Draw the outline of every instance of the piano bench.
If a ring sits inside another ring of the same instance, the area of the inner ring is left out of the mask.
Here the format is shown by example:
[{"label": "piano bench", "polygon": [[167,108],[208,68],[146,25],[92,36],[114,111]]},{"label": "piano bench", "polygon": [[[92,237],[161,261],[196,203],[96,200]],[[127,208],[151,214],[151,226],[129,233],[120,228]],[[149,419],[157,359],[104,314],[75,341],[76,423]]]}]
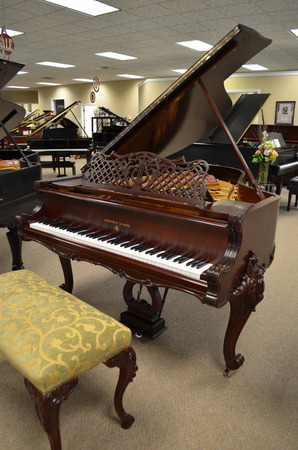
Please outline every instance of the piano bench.
[{"label": "piano bench", "polygon": [[47,434],[52,450],[61,450],[61,442],[59,420],[59,411],[62,401],[67,399],[78,383],[78,376],[102,362],[109,367],[118,367],[120,371],[117,385],[114,396],[114,406],[124,428],[129,428],[134,421],[133,417],[125,411],[122,405],[123,394],[127,386],[136,374],[137,369],[135,352],[130,346],[132,337],[130,329],[111,317],[103,313],[49,282],[29,270],[21,270],[0,274],[0,353],[24,378],[26,387],[34,401],[38,417]]},{"label": "piano bench", "polygon": [[289,211],[290,210],[291,198],[293,194],[296,195],[295,205],[297,208],[298,198],[298,176],[295,176],[288,181],[287,188],[289,190],[288,199],[287,211]]}]

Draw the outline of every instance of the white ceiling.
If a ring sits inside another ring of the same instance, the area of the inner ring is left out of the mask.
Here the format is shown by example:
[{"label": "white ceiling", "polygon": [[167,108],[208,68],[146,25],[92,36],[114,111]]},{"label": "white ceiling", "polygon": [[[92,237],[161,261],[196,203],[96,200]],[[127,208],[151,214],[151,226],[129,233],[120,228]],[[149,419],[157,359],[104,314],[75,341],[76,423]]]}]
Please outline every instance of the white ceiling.
[{"label": "white ceiling", "polygon": [[[15,50],[9,59],[25,64],[28,74],[15,76],[10,84],[29,87],[34,89],[41,88],[35,83],[45,81],[65,84],[79,83],[72,78],[85,78],[92,79],[96,75],[101,81],[124,80],[116,75],[126,73],[139,75],[146,78],[178,76],[171,69],[187,69],[204,54],[175,44],[179,41],[198,39],[214,45],[235,26],[240,23],[253,28],[265,36],[273,40],[272,44],[249,62],[266,66],[270,72],[291,71],[298,71],[298,40],[287,31],[291,28],[298,28],[298,0],[106,0],[107,4],[120,8],[120,11],[96,17],[89,16],[47,3],[42,0],[0,0],[0,26],[24,32],[24,34],[14,37]],[[95,56],[95,53],[108,51],[118,52],[137,57],[137,60],[121,61]],[[63,63],[74,64],[76,68],[59,69],[37,65],[35,63],[46,60]],[[250,72],[242,68],[240,72]]]}]

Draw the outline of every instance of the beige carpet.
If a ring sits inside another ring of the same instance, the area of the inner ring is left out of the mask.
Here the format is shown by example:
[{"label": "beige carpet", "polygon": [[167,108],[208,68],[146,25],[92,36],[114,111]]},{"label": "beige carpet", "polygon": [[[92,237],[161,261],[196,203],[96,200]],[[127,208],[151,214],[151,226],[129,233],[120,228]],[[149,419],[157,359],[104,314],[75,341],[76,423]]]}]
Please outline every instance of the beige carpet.
[{"label": "beige carpet", "polygon": [[[112,400],[118,369],[109,369],[103,365],[93,369],[80,378],[78,387],[60,409],[63,450],[171,450],[233,450],[290,450],[298,448],[297,417],[297,299],[298,208],[286,211],[287,190],[283,188],[276,240],[277,246],[275,259],[265,276],[266,286],[265,297],[250,318],[239,340],[237,348],[246,358],[245,365],[227,380],[222,375],[224,365],[222,346],[230,306],[217,310],[202,304],[193,297],[174,291],[170,291],[163,314],[169,329],[154,341],[133,338],[133,346],[137,354],[139,370],[135,379],[127,389],[124,400],[125,408],[135,416],[135,423],[130,430],[123,430],[113,409]],[[20,375],[0,356],[0,399],[0,450],[48,450],[49,446],[47,438],[37,419],[34,408]],[[82,262],[74,262],[75,295],[116,318],[126,309],[122,296],[123,281],[103,268]],[[63,280],[58,258],[43,246],[27,241],[23,247],[23,257],[26,268],[34,271],[48,280],[58,284]],[[11,257],[4,229],[0,229],[0,274],[11,269]]]}]

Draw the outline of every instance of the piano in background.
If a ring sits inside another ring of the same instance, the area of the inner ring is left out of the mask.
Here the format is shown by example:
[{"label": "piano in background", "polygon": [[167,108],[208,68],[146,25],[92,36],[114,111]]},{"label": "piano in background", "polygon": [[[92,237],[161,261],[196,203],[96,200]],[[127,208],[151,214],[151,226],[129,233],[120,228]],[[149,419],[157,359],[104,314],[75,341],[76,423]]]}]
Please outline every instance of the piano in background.
[{"label": "piano in background", "polygon": [[[280,198],[273,193],[261,191],[243,158],[223,119],[232,110],[232,103],[224,88],[224,80],[271,42],[253,30],[242,25],[238,25],[184,74],[101,151],[93,156],[83,175],[39,182],[37,186],[40,203],[39,209],[18,217],[21,238],[42,244],[59,256],[64,276],[64,288],[71,293],[73,286],[71,259],[102,265],[126,280],[122,293],[128,309],[121,314],[121,321],[140,334],[153,338],[165,330],[165,322],[161,315],[168,289],[176,289],[194,296],[203,303],[218,308],[230,303],[230,316],[224,340],[224,355],[227,371],[238,368],[243,364],[244,356],[235,353],[237,340],[252,311],[263,298],[265,270],[273,260],[275,245],[275,234]],[[219,122],[228,138],[237,158],[242,162],[243,170],[219,165],[210,166],[203,160],[186,162],[183,158],[174,160],[167,158],[208,134]],[[147,288],[151,301],[144,300],[141,287]],[[134,292],[139,285],[139,293]]]},{"label": "piano in background", "polygon": [[104,146],[108,143],[120,132],[129,124],[128,120],[122,117],[111,111],[107,108],[101,106],[99,108],[103,114],[92,118],[92,137],[93,145],[94,149],[98,149]]},{"label": "piano in background", "polygon": [[[267,99],[270,94],[243,94],[239,98],[228,115],[224,119],[234,139],[238,145],[242,155],[254,176],[257,177],[258,173],[259,165],[252,163],[252,156],[255,152],[256,148],[248,144],[246,141],[256,142],[260,142],[262,131],[265,127],[261,125],[250,125],[252,121]],[[238,168],[242,167],[241,163],[233,151],[226,136],[221,127],[217,127],[200,140],[183,149],[171,156],[173,158],[183,155],[188,160],[199,159],[197,158],[207,159],[209,163],[225,165]],[[289,174],[293,176],[298,169],[298,149],[297,145],[293,145],[277,149],[279,155],[274,163],[270,163],[269,168],[269,179],[275,182],[276,188],[276,194],[280,194],[284,175]]]},{"label": "piano in background", "polygon": [[[31,211],[37,205],[37,194],[34,188],[34,183],[41,178],[41,168],[37,154],[30,151],[22,151],[13,138],[9,131],[18,126],[25,115],[25,110],[19,105],[0,97],[0,141],[6,138],[11,141],[13,148],[9,150],[0,149],[0,160],[4,161],[18,159],[19,161],[19,168],[12,169],[6,168],[0,170],[0,227],[8,228],[7,236],[10,246],[12,254],[12,270],[22,269],[23,265],[21,253],[21,242],[18,236],[15,220],[15,216],[19,213]],[[24,65],[7,60],[0,59],[0,90],[20,70],[24,67]]]},{"label": "piano in background", "polygon": [[276,193],[280,195],[283,183],[287,183],[288,179],[298,175],[298,126],[272,125],[267,125],[263,127],[260,125],[252,124],[246,131],[242,138],[256,143],[261,135],[263,128],[266,128],[270,139],[278,139],[281,145],[280,148],[277,148],[278,156],[275,162],[269,166],[269,178],[273,179],[276,185]]},{"label": "piano in background", "polygon": [[[30,150],[38,152],[41,155],[50,155],[53,161],[46,161],[42,160],[42,167],[50,167],[58,171],[58,176],[61,175],[60,169],[64,169],[62,175],[66,175],[66,168],[71,167],[75,173],[74,163],[70,161],[66,161],[66,158],[75,155],[84,156],[89,161],[92,153],[91,138],[85,137],[79,137],[78,132],[80,126],[85,134],[85,131],[76,118],[78,125],[64,116],[81,102],[75,101],[59,113],[53,116],[41,125],[33,130],[28,137],[27,144]],[[50,128],[54,125],[56,127]]]}]

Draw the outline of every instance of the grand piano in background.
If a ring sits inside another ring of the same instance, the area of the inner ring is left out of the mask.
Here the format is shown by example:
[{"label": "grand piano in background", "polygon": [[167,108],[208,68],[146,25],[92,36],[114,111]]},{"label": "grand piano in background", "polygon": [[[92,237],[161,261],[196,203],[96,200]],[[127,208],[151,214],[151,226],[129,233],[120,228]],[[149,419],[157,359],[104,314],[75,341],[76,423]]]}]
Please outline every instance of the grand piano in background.
[{"label": "grand piano in background", "polygon": [[[0,150],[0,160],[4,161],[8,160],[19,159],[19,168],[15,169],[0,169],[0,227],[8,228],[7,236],[10,246],[12,254],[12,269],[15,270],[23,268],[21,252],[21,242],[18,237],[15,219],[16,214],[31,211],[37,203],[37,194],[34,188],[34,182],[41,179],[41,168],[37,154],[30,151],[22,151],[9,132],[18,125],[26,114],[24,108],[3,98],[0,98],[0,140],[9,139],[13,145],[13,149],[7,150]],[[0,59],[0,90],[20,70],[25,66],[11,61]]]},{"label": "grand piano in background", "polygon": [[108,143],[129,124],[129,121],[113,112],[104,106],[99,107],[100,115],[92,118],[92,138],[94,150],[99,148],[104,147]]},{"label": "grand piano in background", "polygon": [[[80,127],[85,134],[86,134],[80,123],[74,114],[72,109],[81,102],[77,100],[57,114],[47,119],[43,124],[32,130],[27,140],[27,144],[29,149],[37,152],[41,155],[50,155],[53,161],[46,161],[42,158],[42,167],[50,167],[57,171],[58,176],[66,175],[66,168],[70,166],[75,174],[75,169],[74,162],[70,161],[66,161],[66,158],[75,155],[83,156],[89,161],[92,153],[91,138],[85,137],[79,137],[78,131]],[[72,112],[78,124],[76,124],[71,120],[65,117],[68,112]],[[64,169],[62,175],[60,169]]]},{"label": "grand piano in background", "polygon": [[[121,313],[121,321],[140,334],[153,338],[165,330],[165,321],[161,316],[168,290],[175,289],[194,296],[203,303],[218,308],[230,303],[230,316],[224,340],[224,355],[227,373],[243,365],[244,357],[235,352],[237,340],[251,313],[262,299],[264,291],[264,272],[274,258],[276,226],[279,208],[279,197],[273,193],[261,191],[223,119],[232,110],[232,103],[224,88],[224,80],[271,42],[253,30],[239,24],[212,49],[196,63],[106,146],[104,150],[95,154],[81,176],[38,182],[37,187],[40,203],[39,209],[18,217],[21,238],[42,244],[59,256],[64,276],[64,288],[71,293],[73,286],[71,260],[85,261],[104,266],[125,280],[123,295],[128,309]],[[182,158],[174,160],[167,158],[202,138],[219,123],[224,131],[236,156],[241,162],[243,170],[219,165],[210,165],[204,160],[186,161]],[[144,289],[149,299],[144,299]]]},{"label": "grand piano in background", "polygon": [[[245,141],[254,143],[261,142],[262,132],[265,128],[270,132],[270,127],[263,125],[251,125],[251,123],[266,101],[270,94],[242,94],[224,120],[228,127],[233,138],[238,145],[240,151],[244,159],[254,176],[257,177],[258,173],[259,165],[252,163],[252,156],[255,152],[256,148]],[[242,166],[241,162],[230,146],[228,138],[221,127],[217,126],[209,131],[203,138],[171,156],[173,158],[183,155],[187,160],[191,160],[200,158],[207,159],[210,164],[224,164],[232,167],[241,168]],[[275,162],[269,164],[269,181],[274,181],[276,188],[276,193],[280,194],[282,187],[283,177],[287,174],[294,176],[298,168],[298,146],[294,144],[287,147],[285,143],[283,147],[277,149],[279,154]]]}]

